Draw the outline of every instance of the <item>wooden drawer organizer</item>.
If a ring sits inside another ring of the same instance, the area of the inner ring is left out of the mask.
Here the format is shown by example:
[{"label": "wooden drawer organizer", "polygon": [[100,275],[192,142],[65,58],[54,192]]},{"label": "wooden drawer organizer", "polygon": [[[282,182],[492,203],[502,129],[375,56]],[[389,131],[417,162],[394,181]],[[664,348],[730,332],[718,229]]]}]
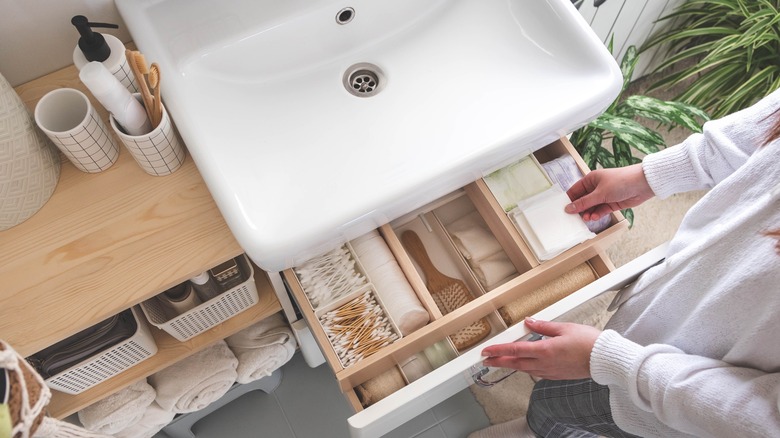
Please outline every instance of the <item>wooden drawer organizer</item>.
[{"label": "wooden drawer organizer", "polygon": [[[419,299],[431,316],[428,324],[346,369],[340,363],[313,311],[293,270],[284,271],[284,276],[328,362],[333,369],[341,389],[356,411],[363,409],[354,388],[394,367],[401,369],[401,365],[412,356],[441,341],[447,341],[448,336],[485,317],[491,326],[491,333],[481,343],[508,327],[497,311],[503,306],[521,298],[527,293],[557,278],[580,264],[588,263],[599,278],[615,268],[603,251],[628,228],[627,222],[619,212],[613,213],[611,226],[593,238],[570,249],[551,260],[539,263],[526,243],[481,179],[420,209],[379,228],[379,232],[385,240]],[[518,275],[491,290],[484,289],[454,245],[445,228],[457,212],[468,212],[471,208],[476,210],[515,267]],[[401,235],[408,228],[417,232],[437,267],[446,275],[462,280],[475,296],[474,300],[445,315],[440,312],[426,287],[423,275],[402,244]],[[541,164],[564,155],[572,155],[583,173],[588,171],[586,165],[568,140],[563,138],[540,149],[533,154]]]}]

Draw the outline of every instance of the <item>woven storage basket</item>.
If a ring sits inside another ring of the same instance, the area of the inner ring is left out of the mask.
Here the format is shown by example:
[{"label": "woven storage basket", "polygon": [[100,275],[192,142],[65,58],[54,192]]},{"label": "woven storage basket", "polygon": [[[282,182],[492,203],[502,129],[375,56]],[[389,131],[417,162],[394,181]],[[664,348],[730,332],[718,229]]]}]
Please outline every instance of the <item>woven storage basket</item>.
[{"label": "woven storage basket", "polygon": [[206,331],[234,316],[239,314],[259,302],[259,298],[254,278],[254,271],[246,256],[243,255],[237,259],[244,272],[249,272],[248,280],[237,286],[217,296],[174,318],[169,320],[158,300],[153,298],[140,303],[144,314],[151,324],[169,334],[179,341],[185,341]]},{"label": "woven storage basket", "polygon": [[46,384],[51,388],[69,394],[78,394],[118,374],[152,356],[157,353],[157,347],[144,319],[136,307],[132,307],[132,312],[138,327],[134,335],[122,342],[64,371],[45,380]]}]

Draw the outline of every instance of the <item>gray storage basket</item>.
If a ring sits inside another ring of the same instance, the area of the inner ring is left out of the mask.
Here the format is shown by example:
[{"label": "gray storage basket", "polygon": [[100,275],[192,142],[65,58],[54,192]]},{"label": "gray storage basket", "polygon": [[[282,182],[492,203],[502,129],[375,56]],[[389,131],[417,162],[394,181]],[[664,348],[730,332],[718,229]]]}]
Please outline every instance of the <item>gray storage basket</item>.
[{"label": "gray storage basket", "polygon": [[137,309],[133,306],[132,311],[138,327],[136,333],[126,340],[64,371],[45,380],[46,385],[51,388],[69,394],[78,394],[124,371],[157,353],[157,347],[149,329]]},{"label": "gray storage basket", "polygon": [[148,321],[157,328],[165,331],[179,341],[185,341],[206,331],[249,308],[260,301],[254,279],[254,271],[246,256],[242,255],[237,259],[244,272],[250,273],[248,280],[208,301],[172,319],[168,320],[162,307],[158,300],[154,298],[142,302],[141,307]]}]

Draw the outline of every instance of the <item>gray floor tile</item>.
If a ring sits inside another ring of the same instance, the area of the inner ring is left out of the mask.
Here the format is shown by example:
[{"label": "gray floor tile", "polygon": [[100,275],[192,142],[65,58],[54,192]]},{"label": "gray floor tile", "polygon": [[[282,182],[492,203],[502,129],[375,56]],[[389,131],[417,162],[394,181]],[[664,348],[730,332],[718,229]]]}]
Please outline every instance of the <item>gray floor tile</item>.
[{"label": "gray floor tile", "polygon": [[197,438],[223,438],[229,436],[235,438],[245,437],[262,438],[295,438],[293,432],[285,419],[282,410],[273,394],[267,394],[261,391],[253,391],[235,400],[199,421],[193,426],[192,430]]},{"label": "gray floor tile", "polygon": [[437,420],[442,421],[465,410],[477,409],[482,410],[481,404],[480,406],[469,389],[465,389],[439,404],[431,409]]},{"label": "gray floor tile", "polygon": [[[347,418],[354,413],[340,392],[334,375],[326,365],[313,369],[308,367],[300,354],[296,354],[292,360],[284,366],[281,385],[271,395],[257,390],[249,393],[223,407],[196,423],[193,430],[198,438],[348,438]],[[427,411],[388,434],[384,438],[465,438],[471,431],[488,426],[488,420],[481,407],[474,399],[470,391],[464,390],[441,404]]]},{"label": "gray floor tile", "polygon": [[351,407],[341,393],[334,375],[330,368],[326,364],[313,369],[307,365],[300,354],[296,355],[284,368],[284,373],[281,385],[274,392],[282,409],[290,420],[293,431],[297,438],[340,438],[349,436],[346,419],[353,414]]},{"label": "gray floor tile", "polygon": [[489,426],[490,422],[480,405],[474,402],[478,409],[471,408],[463,410],[456,415],[451,416],[439,424],[448,438],[465,438],[472,432]]}]

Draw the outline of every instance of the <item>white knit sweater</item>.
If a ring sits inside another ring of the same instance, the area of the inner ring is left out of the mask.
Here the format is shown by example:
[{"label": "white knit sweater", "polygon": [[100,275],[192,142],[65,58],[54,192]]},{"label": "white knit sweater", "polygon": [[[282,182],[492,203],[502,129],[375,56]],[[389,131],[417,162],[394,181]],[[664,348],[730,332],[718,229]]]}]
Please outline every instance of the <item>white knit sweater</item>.
[{"label": "white knit sweater", "polygon": [[697,189],[712,188],[687,214],[672,241],[666,261],[644,273],[634,285],[634,293],[619,309],[597,341],[591,355],[591,371],[594,381],[610,387],[610,402],[614,419],[623,430],[645,437],[780,437],[780,257],[775,251],[775,240],[764,235],[764,231],[780,229],[780,140],[760,148],[774,119],[770,115],[780,107],[780,91],[775,92],[750,108],[704,125],[704,133],[692,135],[684,143],[644,158],[643,169],[650,186],[659,197]]}]

